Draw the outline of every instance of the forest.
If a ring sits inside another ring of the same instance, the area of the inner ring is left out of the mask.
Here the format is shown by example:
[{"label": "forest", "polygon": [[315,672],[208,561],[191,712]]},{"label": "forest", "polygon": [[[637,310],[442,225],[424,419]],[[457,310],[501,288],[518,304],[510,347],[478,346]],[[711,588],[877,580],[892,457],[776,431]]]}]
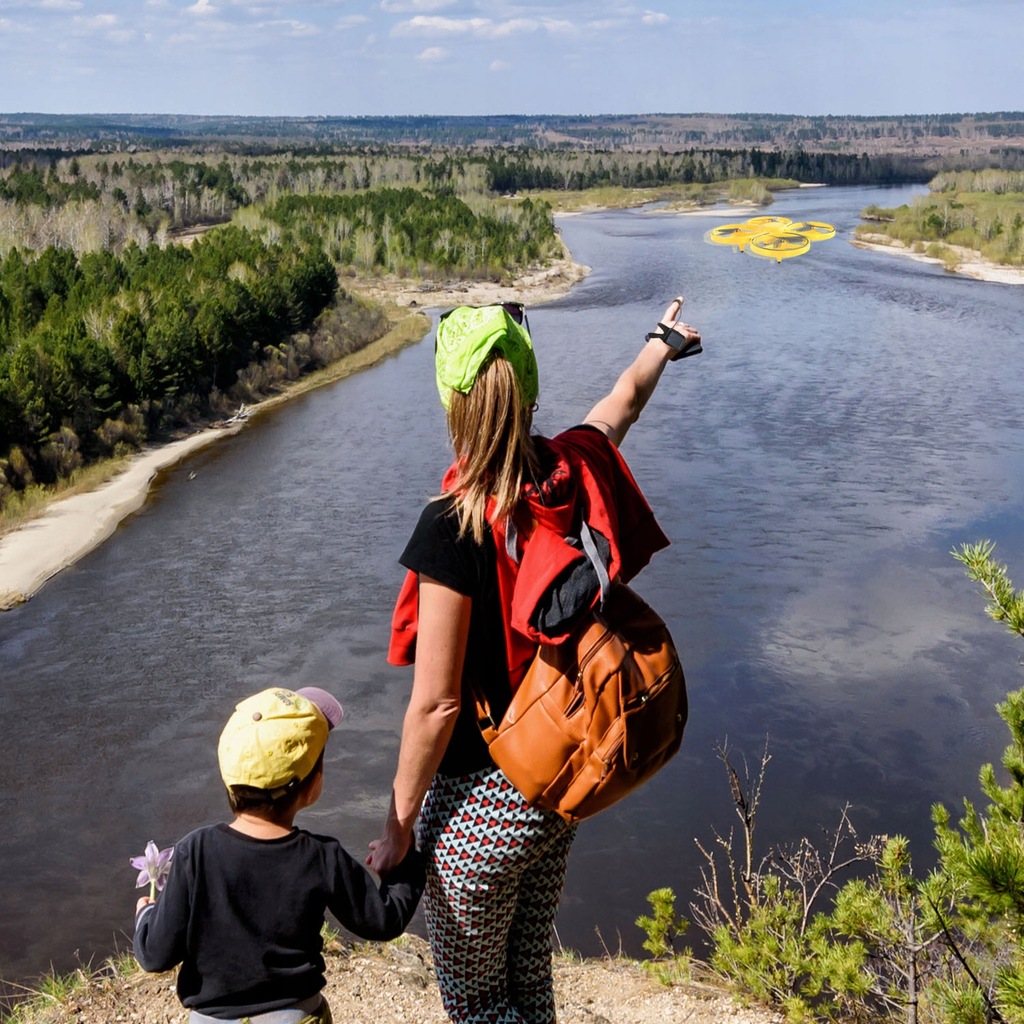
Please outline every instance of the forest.
[{"label": "forest", "polygon": [[11,248],[0,263],[0,453],[0,494],[66,477],[90,460],[138,446],[152,432],[215,409],[218,394],[235,387],[246,367],[273,352],[293,333],[308,326],[337,293],[337,272],[321,250],[288,242],[269,244],[242,229],[226,227],[190,247],[128,244],[118,255],[105,249],[81,254],[51,246],[34,255]]}]

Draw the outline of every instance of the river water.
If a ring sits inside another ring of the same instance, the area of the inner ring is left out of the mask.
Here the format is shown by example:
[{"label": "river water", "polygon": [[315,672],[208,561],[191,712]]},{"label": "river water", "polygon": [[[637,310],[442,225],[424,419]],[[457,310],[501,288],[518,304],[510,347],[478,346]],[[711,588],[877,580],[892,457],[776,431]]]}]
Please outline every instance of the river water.
[{"label": "river water", "polygon": [[[685,291],[688,317],[705,335],[705,354],[673,365],[622,449],[673,543],[639,578],[636,586],[667,618],[682,651],[691,693],[691,720],[682,753],[647,788],[581,828],[557,927],[561,943],[589,952],[638,949],[642,936],[632,923],[652,888],[670,884],[686,899],[701,867],[694,844],[734,821],[716,744],[756,762],[768,736],[770,755],[759,827],[762,843],[790,843],[834,824],[845,802],[859,831],[909,834],[919,866],[930,862],[930,805],[977,795],[977,767],[999,756],[1008,736],[992,705],[1023,682],[1020,642],[984,617],[982,602],[948,552],[963,541],[991,538],[1017,578],[1024,579],[1024,362],[1021,335],[1024,289],[960,279],[931,266],[857,249],[847,241],[864,205],[906,202],[911,189],[809,189],[780,196],[771,213],[835,223],[838,237],[780,264],[705,244],[710,218],[627,210],[565,218],[560,226],[575,257],[595,270],[569,297],[529,314],[542,374],[538,429],[550,433],[579,420],[636,351],[670,297]],[[32,602],[0,617],[0,720],[3,732],[0,851],[0,976],[15,981],[127,947],[136,892],[128,858],[226,814],[214,756],[218,731],[236,698],[271,684],[327,686],[339,695],[348,714],[329,745],[324,798],[303,819],[307,827],[336,834],[354,851],[364,849],[384,816],[410,671],[383,662],[390,608],[402,575],[396,558],[448,459],[429,338],[366,372],[293,401],[162,477],[149,502],[100,549],[50,582]]]}]

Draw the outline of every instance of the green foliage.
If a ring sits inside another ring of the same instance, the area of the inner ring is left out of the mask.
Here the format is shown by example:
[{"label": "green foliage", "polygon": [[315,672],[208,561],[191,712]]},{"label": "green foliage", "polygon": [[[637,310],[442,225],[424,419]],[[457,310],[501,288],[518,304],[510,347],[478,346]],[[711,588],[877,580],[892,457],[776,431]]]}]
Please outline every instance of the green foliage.
[{"label": "green foliage", "polygon": [[80,968],[65,974],[59,974],[52,969],[41,977],[32,988],[25,990],[29,993],[28,998],[17,1003],[9,1014],[2,1015],[2,1024],[20,1024],[38,1019],[48,1008],[65,1004],[69,998],[89,984],[90,976],[85,969]]},{"label": "green foliage", "polygon": [[500,279],[513,270],[557,254],[559,250],[549,206],[528,200],[517,204],[486,202],[472,205],[448,192],[430,196],[419,190],[383,188],[356,194],[284,196],[261,211],[264,219],[311,245],[321,245],[337,264],[352,265],[365,271],[429,276],[440,273]]},{"label": "green foliage", "polygon": [[642,915],[637,918],[635,923],[647,936],[642,945],[653,957],[666,957],[675,954],[674,942],[677,937],[683,935],[689,923],[684,917],[676,918],[675,911],[676,896],[672,888],[661,888],[648,893],[647,900],[652,909],[652,915]]},{"label": "green foliage", "polygon": [[[995,621],[1004,623],[1012,632],[1024,636],[1024,592],[1015,592],[1007,573],[1007,567],[993,559],[995,544],[986,541],[975,544],[963,544],[960,549],[952,552],[953,556],[966,567],[968,578],[981,585],[987,601],[987,612]],[[1008,722],[1013,730],[1016,724]]]},{"label": "green foliage", "polygon": [[959,1001],[974,1004],[980,999],[998,1010],[1006,1021],[1024,1021],[1024,865],[1024,689],[1010,693],[997,709],[1011,731],[1011,742],[1004,751],[1002,763],[1010,781],[1002,786],[991,763],[983,766],[979,774],[981,789],[990,802],[982,812],[970,800],[964,799],[964,814],[955,828],[945,807],[932,808],[942,872],[955,898],[954,926],[964,935],[964,966],[970,982],[958,985]]},{"label": "green foliage", "polygon": [[946,269],[950,271],[956,271],[961,265],[963,261],[957,251],[948,246],[933,242],[925,248],[925,254],[930,257],[941,261]]},{"label": "green foliage", "polygon": [[728,194],[731,201],[754,203],[760,205],[768,205],[774,200],[767,185],[760,180],[743,178],[729,181]]},{"label": "green foliage", "polygon": [[787,1006],[792,1019],[798,1020],[811,1009],[804,990],[812,970],[811,944],[802,926],[802,907],[795,889],[784,885],[777,875],[762,876],[758,901],[750,905],[741,929],[734,929],[722,923],[712,934],[714,949],[710,962],[715,969],[761,1000]]},{"label": "green foliage", "polygon": [[119,256],[104,252],[77,257],[69,250],[49,247],[35,256],[11,249],[0,265],[0,493],[67,478],[84,463],[140,444],[149,433],[208,410],[211,393],[230,391],[247,365],[262,358],[265,346],[280,346],[296,330],[309,326],[336,295],[337,274],[321,248],[292,240],[269,243],[239,228],[226,228],[197,241],[191,248],[129,245]]}]

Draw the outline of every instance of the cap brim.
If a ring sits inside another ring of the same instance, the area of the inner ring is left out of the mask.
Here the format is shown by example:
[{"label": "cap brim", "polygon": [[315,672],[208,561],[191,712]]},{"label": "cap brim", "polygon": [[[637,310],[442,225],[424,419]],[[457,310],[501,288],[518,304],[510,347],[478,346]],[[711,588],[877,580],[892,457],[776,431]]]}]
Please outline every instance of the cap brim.
[{"label": "cap brim", "polygon": [[318,687],[305,687],[294,691],[299,695],[304,697],[318,707],[324,715],[330,727],[335,727],[342,721],[344,714],[342,706],[333,695]]}]

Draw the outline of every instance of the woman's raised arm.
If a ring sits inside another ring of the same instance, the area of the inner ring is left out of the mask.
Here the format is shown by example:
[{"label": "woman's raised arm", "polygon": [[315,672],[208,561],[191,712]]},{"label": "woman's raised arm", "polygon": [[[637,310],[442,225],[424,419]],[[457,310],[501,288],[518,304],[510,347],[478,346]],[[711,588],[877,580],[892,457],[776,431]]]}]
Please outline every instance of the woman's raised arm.
[{"label": "woman's raised arm", "polygon": [[678,296],[666,309],[657,331],[653,333],[633,362],[620,376],[609,394],[600,400],[590,411],[584,421],[605,433],[616,446],[620,445],[631,425],[635,423],[654,391],[664,369],[668,362],[700,349],[701,336],[697,330],[680,319],[684,299]]}]

